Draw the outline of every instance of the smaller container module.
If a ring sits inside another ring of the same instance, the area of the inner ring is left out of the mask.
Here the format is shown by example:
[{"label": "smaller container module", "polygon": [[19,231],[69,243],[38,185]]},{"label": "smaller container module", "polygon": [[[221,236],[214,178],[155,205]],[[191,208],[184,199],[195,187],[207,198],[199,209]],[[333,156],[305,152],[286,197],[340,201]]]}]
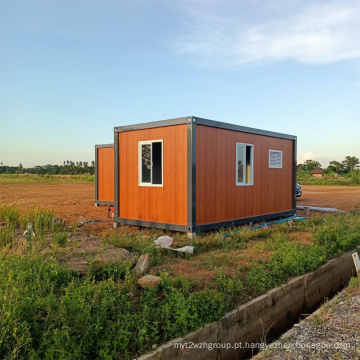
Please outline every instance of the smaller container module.
[{"label": "smaller container module", "polygon": [[101,145],[95,145],[95,206],[102,205],[114,205],[114,144],[103,144]]}]

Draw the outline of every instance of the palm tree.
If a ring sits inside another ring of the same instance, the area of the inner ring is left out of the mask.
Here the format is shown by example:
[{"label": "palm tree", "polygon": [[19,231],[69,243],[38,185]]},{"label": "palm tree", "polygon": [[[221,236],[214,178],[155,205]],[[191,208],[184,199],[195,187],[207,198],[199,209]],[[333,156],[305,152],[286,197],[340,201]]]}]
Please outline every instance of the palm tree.
[{"label": "palm tree", "polygon": [[357,157],[353,156],[346,156],[345,160],[342,162],[344,166],[347,171],[352,171],[359,163],[359,159]]}]

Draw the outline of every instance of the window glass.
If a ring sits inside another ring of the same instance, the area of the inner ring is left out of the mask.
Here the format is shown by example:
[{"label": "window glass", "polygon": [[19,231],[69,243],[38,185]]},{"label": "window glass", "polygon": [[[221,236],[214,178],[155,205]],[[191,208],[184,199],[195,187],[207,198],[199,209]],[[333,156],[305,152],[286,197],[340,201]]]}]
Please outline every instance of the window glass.
[{"label": "window glass", "polygon": [[240,143],[237,148],[237,157],[238,161],[237,168],[237,182],[239,183],[243,183],[244,181],[244,165],[243,161],[244,157],[244,145],[243,147]]},{"label": "window glass", "polygon": [[163,182],[163,147],[162,140],[155,141],[147,141],[139,142],[139,164],[138,162],[139,169],[139,185],[146,185],[150,186],[152,185],[161,186]]},{"label": "window glass", "polygon": [[244,144],[240,143],[237,143],[236,155],[237,167],[237,174],[236,185],[253,185],[253,145]]},{"label": "window glass", "polygon": [[252,183],[252,163],[252,146],[247,145],[246,148],[246,183],[248,184]]},{"label": "window glass", "polygon": [[141,171],[142,175],[141,182],[144,183],[150,183],[151,181],[151,144],[143,144],[141,147]]},{"label": "window glass", "polygon": [[152,184],[162,184],[162,142],[153,142],[152,145]]}]

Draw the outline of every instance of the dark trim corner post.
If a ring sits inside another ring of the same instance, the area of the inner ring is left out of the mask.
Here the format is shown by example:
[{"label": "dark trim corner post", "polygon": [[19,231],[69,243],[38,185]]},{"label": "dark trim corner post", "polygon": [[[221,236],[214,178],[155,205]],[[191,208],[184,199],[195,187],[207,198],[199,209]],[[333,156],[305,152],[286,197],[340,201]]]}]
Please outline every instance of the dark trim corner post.
[{"label": "dark trim corner post", "polygon": [[296,196],[297,170],[297,137],[295,137],[293,141],[293,182],[293,210],[296,211]]},{"label": "dark trim corner post", "polygon": [[196,118],[192,117],[189,117],[187,125],[187,233],[189,238],[194,238],[196,233]]},{"label": "dark trim corner post", "polygon": [[119,175],[119,170],[120,166],[119,161],[120,161],[119,156],[119,133],[115,127],[114,130],[114,221],[113,225],[114,229],[119,227],[118,219],[120,215],[120,202],[119,198],[120,190],[119,186],[120,182]]}]

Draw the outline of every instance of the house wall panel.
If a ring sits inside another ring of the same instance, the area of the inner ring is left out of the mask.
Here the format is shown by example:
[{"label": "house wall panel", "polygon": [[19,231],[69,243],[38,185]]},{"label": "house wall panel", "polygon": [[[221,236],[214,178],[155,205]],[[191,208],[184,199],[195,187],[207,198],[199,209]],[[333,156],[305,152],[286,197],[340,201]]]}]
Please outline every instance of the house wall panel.
[{"label": "house wall panel", "polygon": [[[284,211],[293,209],[293,153],[292,140],[283,139],[216,128],[197,124],[196,136],[196,224],[200,225]],[[236,142],[253,144],[254,158],[253,186],[236,186]],[[283,169],[271,169],[268,165],[269,149],[283,150]]]},{"label": "house wall panel", "polygon": [[[119,191],[120,217],[130,219],[182,225],[186,226],[187,222],[187,124],[138,130],[124,132],[120,132],[119,137],[119,158],[120,162],[119,169]],[[139,186],[138,161],[138,141],[145,141],[158,140],[163,139],[163,187],[145,186]]]}]

